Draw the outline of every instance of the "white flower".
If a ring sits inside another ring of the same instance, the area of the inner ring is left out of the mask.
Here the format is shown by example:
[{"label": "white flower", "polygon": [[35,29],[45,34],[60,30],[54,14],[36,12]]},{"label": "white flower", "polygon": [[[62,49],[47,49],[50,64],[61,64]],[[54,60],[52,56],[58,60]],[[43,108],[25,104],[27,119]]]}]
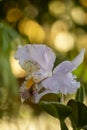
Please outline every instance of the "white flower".
[{"label": "white flower", "polygon": [[54,65],[55,59],[56,58],[54,53],[50,48],[45,45],[38,45],[32,44],[34,45],[27,44],[29,45],[22,46],[24,47],[20,46],[19,47],[15,55],[15,58],[19,60],[19,63],[21,66],[27,73],[26,81],[24,82],[20,88],[20,92],[22,101],[23,101],[29,97],[33,102],[38,102],[45,94],[50,93],[56,93],[54,94],[60,93],[65,94],[69,93],[73,93],[80,87],[80,83],[75,80],[76,76],[74,76],[71,72],[77,68],[82,62],[84,57],[84,53],[85,51],[83,48],[81,51],[75,59],[71,61],[65,61],[60,64],[53,70],[52,70]]},{"label": "white flower", "polygon": [[38,45],[32,44],[34,45],[29,44],[22,47],[22,45],[21,47],[20,45],[15,55],[15,58],[19,60],[19,63],[24,70],[26,70],[26,71],[31,78],[32,76],[35,82],[39,82],[40,80],[44,80],[43,79],[52,75],[52,70],[54,63],[56,57],[53,51],[48,47],[44,45]]},{"label": "white flower", "polygon": [[78,82],[75,80],[76,76],[71,73],[74,70],[82,63],[84,56],[85,49],[82,49],[81,51],[75,59],[71,61],[65,61],[59,64],[53,71],[53,75],[51,77],[47,78],[41,82],[43,87],[46,89],[42,92],[44,93],[37,94],[39,93],[36,94],[35,102],[38,102],[42,97],[43,96],[48,93],[52,93],[56,94],[59,93],[66,94],[70,94],[76,92],[76,91],[80,86],[80,82]]},{"label": "white flower", "polygon": [[[47,89],[47,88],[53,92],[56,93],[60,92],[64,94],[70,93],[74,93],[77,89],[78,88],[80,87],[80,83],[75,80],[76,76],[74,76],[71,72],[74,70],[82,63],[84,55],[84,49],[82,49],[78,56],[73,60],[71,62],[69,61],[65,61],[61,63],[53,70],[53,74],[52,77],[47,78],[46,80],[42,81],[43,86]],[[50,83],[51,81],[51,85]]]},{"label": "white flower", "polygon": [[[31,90],[35,92],[37,88],[36,89],[36,84],[40,82],[44,79],[48,77],[52,76],[52,70],[54,65],[55,59],[56,57],[54,53],[50,48],[45,45],[38,45],[32,44],[34,45],[28,44],[24,46],[19,46],[17,52],[16,51],[15,58],[20,61],[19,62],[20,65],[27,73],[26,81],[23,83],[20,89],[21,97],[23,97],[22,99],[22,101],[26,98],[23,98],[26,97],[27,99],[28,96],[28,94],[26,94],[26,88],[28,92],[29,90],[29,94],[32,96],[31,92],[30,94],[31,86],[33,86],[34,90]],[[23,96],[25,95],[27,95],[27,96]]]}]

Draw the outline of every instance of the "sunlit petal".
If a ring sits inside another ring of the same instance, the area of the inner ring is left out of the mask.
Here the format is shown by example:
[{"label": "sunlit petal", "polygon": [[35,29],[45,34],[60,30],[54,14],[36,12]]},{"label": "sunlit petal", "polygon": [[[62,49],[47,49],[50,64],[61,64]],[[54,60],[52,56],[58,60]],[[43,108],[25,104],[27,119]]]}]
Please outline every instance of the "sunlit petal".
[{"label": "sunlit petal", "polygon": [[37,66],[37,68],[39,68],[45,71],[49,71],[48,72],[52,71],[52,70],[54,63],[56,57],[55,56],[54,52],[48,47],[44,45],[34,45],[36,44],[32,45],[29,44],[22,47],[20,45],[15,55],[15,58],[19,60],[19,64],[23,67],[22,68],[26,69],[26,72],[29,68],[29,62],[31,62]]},{"label": "sunlit petal", "polygon": [[56,57],[53,51],[48,47],[44,45],[32,45],[34,46],[31,45],[30,51],[32,58],[33,61],[37,61],[35,62],[38,63],[38,64],[42,69],[47,70],[52,70],[54,63]]},{"label": "sunlit petal", "polygon": [[55,74],[54,74],[52,77],[48,78],[42,82],[43,86],[47,89],[48,89],[53,93],[57,93],[55,94],[60,93],[66,94],[69,93],[73,93],[80,87],[80,83],[76,81],[73,77],[74,76],[71,77],[67,74],[68,75],[60,73],[58,74],[59,73]]},{"label": "sunlit petal", "polygon": [[19,64],[20,64],[23,69],[25,67],[23,66],[25,61],[27,62],[29,59],[29,55],[26,48],[21,46],[19,46],[17,51],[14,56],[15,58],[15,59],[19,60]]},{"label": "sunlit petal", "polygon": [[84,58],[85,49],[83,48],[80,52],[76,57],[77,58],[73,58],[75,59],[71,61],[65,61],[61,63],[54,69],[53,73],[60,72],[62,73],[66,73],[71,72],[79,66],[82,62]]},{"label": "sunlit petal", "polygon": [[59,73],[57,72],[65,73],[65,74],[73,70],[74,66],[72,63],[73,62],[68,61],[64,61],[58,65],[54,70],[53,73]]},{"label": "sunlit petal", "polygon": [[73,61],[72,59],[72,62],[75,67],[75,69],[83,62],[85,50],[84,47],[76,57]]},{"label": "sunlit petal", "polygon": [[53,92],[51,93],[61,93],[65,94],[69,93],[73,93],[80,87],[80,83],[75,80],[76,77],[71,73],[75,68],[76,70],[76,66],[77,68],[82,62],[84,57],[84,53],[85,51],[83,48],[77,57],[76,55],[76,57],[73,61],[69,62],[71,61],[65,61],[60,64],[54,69],[52,77],[50,77],[46,79],[43,81],[42,80],[42,85],[43,85],[45,89],[49,89],[49,90]]}]

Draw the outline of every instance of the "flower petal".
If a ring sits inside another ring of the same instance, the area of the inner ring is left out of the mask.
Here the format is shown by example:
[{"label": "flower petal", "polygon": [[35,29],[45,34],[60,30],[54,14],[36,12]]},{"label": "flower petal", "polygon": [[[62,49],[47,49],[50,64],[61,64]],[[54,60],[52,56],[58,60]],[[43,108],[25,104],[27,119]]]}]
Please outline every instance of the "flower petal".
[{"label": "flower petal", "polygon": [[60,92],[64,94],[70,93],[74,93],[80,86],[80,83],[75,80],[75,76],[73,76],[71,72],[82,63],[84,57],[84,53],[85,51],[83,48],[81,51],[75,59],[70,62],[71,61],[65,61],[60,64],[55,68],[53,72],[53,76],[42,81],[42,84],[45,89],[48,89],[52,91],[52,93],[58,93]]},{"label": "flower petal", "polygon": [[74,64],[74,69],[76,69],[82,62],[84,58],[85,49],[83,48],[80,52],[76,57],[73,61],[72,59],[73,66]]},{"label": "flower petal", "polygon": [[34,45],[29,44],[27,45],[26,45],[22,47],[20,46],[17,51],[15,55],[15,58],[19,60],[20,65],[24,68],[25,62],[27,65],[27,62],[31,61],[37,64],[40,68],[46,70],[44,71],[48,71],[52,70],[54,64],[55,58],[56,58],[54,53],[50,48],[45,45],[38,45],[32,44]]},{"label": "flower petal", "polygon": [[82,49],[79,54],[78,54],[74,60],[70,61],[65,61],[61,63],[54,69],[53,73],[59,72],[66,73],[71,72],[77,68],[82,62],[84,58],[85,49]]},{"label": "flower petal", "polygon": [[31,56],[32,54],[32,59],[34,62],[35,60],[37,64],[38,62],[38,64],[42,69],[47,70],[52,70],[54,63],[56,57],[54,53],[51,49],[52,48],[50,48],[45,45],[32,45],[31,49],[32,47],[31,54],[32,52]]},{"label": "flower petal", "polygon": [[71,63],[73,62],[68,61],[64,61],[61,63],[56,67],[55,68],[53,71],[53,73],[59,73],[57,72],[65,73],[65,74],[72,71],[74,67],[75,66]]},{"label": "flower petal", "polygon": [[52,77],[48,78],[43,81],[42,80],[42,84],[45,89],[49,89],[52,93],[57,93],[55,94],[60,93],[66,94],[69,93],[73,93],[80,87],[80,83],[78,81],[77,83],[75,79],[74,81],[74,76],[70,73],[66,74],[60,73],[55,73]]},{"label": "flower petal", "polygon": [[14,56],[15,58],[15,59],[19,60],[19,64],[20,64],[22,68],[24,64],[24,61],[28,61],[29,57],[28,55],[30,54],[27,55],[28,52],[27,51],[25,47],[23,48],[22,46],[18,46],[18,49]]}]

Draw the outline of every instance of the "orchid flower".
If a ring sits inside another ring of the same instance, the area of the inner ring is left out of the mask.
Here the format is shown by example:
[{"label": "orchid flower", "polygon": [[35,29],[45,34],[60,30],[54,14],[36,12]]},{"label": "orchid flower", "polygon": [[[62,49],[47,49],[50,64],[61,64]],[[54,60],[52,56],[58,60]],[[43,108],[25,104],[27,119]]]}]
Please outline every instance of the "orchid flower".
[{"label": "orchid flower", "polygon": [[[80,87],[80,83],[75,80],[76,78],[76,76],[71,73],[74,70],[82,63],[84,56],[85,49],[82,49],[81,51],[75,59],[71,61],[64,61],[58,65],[58,66],[53,69],[54,63],[56,58],[54,53],[50,48],[45,45],[37,45],[33,44],[35,45],[26,45],[22,47],[20,46],[17,51],[15,55],[15,58],[19,60],[19,63],[24,70],[27,71],[27,75],[26,80],[22,85],[20,88],[21,98],[23,102],[28,97],[36,103],[46,94],[51,93],[58,94],[56,93],[68,94],[75,93],[78,88]],[[44,89],[42,92],[41,90],[44,88]]]},{"label": "orchid flower", "polygon": [[[19,46],[17,51],[15,55],[15,58],[20,61],[19,62],[20,66],[27,72],[26,82],[25,80],[24,82],[20,88],[21,98],[22,102],[23,101],[31,95],[31,93],[29,96],[29,94],[28,90],[33,91],[34,91],[38,88],[36,87],[38,83],[39,83],[44,79],[48,77],[52,76],[52,70],[54,65],[55,59],[56,57],[54,53],[50,48],[45,45],[38,45],[32,44],[34,45],[28,44],[24,46]],[[30,87],[33,86],[32,88]],[[33,89],[35,90],[30,90]]]}]

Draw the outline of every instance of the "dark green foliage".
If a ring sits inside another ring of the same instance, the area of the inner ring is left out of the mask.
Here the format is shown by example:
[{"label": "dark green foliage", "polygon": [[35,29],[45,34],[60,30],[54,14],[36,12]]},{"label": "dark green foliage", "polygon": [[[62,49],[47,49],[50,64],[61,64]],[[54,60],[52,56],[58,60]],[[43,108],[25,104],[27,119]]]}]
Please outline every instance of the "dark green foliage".
[{"label": "dark green foliage", "polygon": [[[0,110],[2,114],[1,113],[0,117],[3,117],[4,113],[7,113],[8,115],[12,114],[15,108],[14,109],[15,99],[18,100],[19,100],[19,97],[18,82],[17,80],[12,73],[10,62],[10,55],[13,50],[15,50],[19,43],[20,45],[22,40],[22,39],[20,35],[19,35],[17,31],[4,22],[0,22]],[[17,40],[14,45],[13,41],[16,39],[19,39],[17,43]],[[18,107],[15,112],[15,113],[18,112]],[[13,115],[15,115],[14,113]]]},{"label": "dark green foliage", "polygon": [[75,100],[83,102],[85,97],[85,87],[83,86],[81,86],[77,91],[75,98]]},{"label": "dark green foliage", "polygon": [[61,128],[63,130],[68,130],[68,129],[64,121],[65,119],[66,118],[70,115],[72,111],[71,108],[65,105],[61,104],[57,102],[40,102],[39,104],[43,110],[44,110],[51,115],[59,119],[60,120]]},{"label": "dark green foliage", "polygon": [[70,119],[72,123],[72,126],[75,128],[82,128],[86,126],[87,124],[87,106],[81,102],[73,100],[70,100],[67,105],[70,107],[71,107],[72,111],[72,114],[70,115]]}]

